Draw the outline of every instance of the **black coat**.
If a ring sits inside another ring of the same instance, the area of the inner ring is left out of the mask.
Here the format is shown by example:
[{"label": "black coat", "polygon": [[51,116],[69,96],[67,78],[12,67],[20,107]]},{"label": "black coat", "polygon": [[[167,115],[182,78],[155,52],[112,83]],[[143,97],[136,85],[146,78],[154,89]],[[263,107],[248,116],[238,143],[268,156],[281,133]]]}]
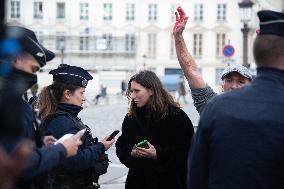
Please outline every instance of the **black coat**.
[{"label": "black coat", "polygon": [[214,98],[206,107],[201,115],[200,121],[191,150],[189,169],[189,184],[188,189],[267,189],[284,188],[284,105],[284,72],[279,70],[265,68],[260,68],[255,79],[250,86],[220,95]]},{"label": "black coat", "polygon": [[[193,126],[190,120],[183,110],[173,107],[169,114],[164,118],[158,121],[150,121],[145,118],[145,109],[139,109],[137,118],[130,117],[126,114],[122,126],[122,135],[117,139],[116,146],[116,153],[121,162],[129,168],[129,170],[126,182],[126,189],[164,189],[171,188],[180,189],[185,189],[186,171],[186,160],[192,137],[194,131]],[[157,160],[142,158],[133,158],[130,154],[134,144],[146,139],[157,149]]]}]

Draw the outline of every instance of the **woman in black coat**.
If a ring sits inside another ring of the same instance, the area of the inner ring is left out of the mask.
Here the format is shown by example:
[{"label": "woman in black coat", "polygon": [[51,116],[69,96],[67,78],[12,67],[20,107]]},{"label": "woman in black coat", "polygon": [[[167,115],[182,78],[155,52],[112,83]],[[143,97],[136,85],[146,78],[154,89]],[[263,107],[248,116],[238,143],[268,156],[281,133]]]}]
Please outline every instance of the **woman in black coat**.
[{"label": "woman in black coat", "polygon": [[[172,96],[164,89],[160,80],[153,72],[144,70],[140,72],[132,77],[128,84],[127,96],[130,98],[130,106],[129,111],[125,117],[122,126],[122,134],[118,139],[116,143],[116,153],[121,162],[129,168],[125,189],[170,189],[186,189],[186,172],[187,156],[194,131],[192,123],[184,111],[179,108],[179,104],[175,102]],[[148,147],[138,147],[136,144],[146,139]]]}]

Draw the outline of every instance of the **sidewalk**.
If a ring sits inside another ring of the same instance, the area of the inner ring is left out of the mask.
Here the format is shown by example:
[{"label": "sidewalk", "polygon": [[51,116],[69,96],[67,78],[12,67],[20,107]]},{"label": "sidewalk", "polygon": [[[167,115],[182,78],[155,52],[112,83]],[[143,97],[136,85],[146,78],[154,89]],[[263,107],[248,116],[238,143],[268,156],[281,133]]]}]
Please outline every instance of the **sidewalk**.
[{"label": "sidewalk", "polygon": [[93,105],[97,106],[98,104],[98,106],[102,105],[106,106],[107,105],[111,105],[121,103],[127,102],[127,97],[125,95],[123,96],[120,94],[109,94],[105,97],[100,97],[97,104],[96,105],[95,101],[96,103],[95,96],[92,96],[88,94],[86,94],[86,97],[87,99],[85,103],[85,106],[89,106]]}]

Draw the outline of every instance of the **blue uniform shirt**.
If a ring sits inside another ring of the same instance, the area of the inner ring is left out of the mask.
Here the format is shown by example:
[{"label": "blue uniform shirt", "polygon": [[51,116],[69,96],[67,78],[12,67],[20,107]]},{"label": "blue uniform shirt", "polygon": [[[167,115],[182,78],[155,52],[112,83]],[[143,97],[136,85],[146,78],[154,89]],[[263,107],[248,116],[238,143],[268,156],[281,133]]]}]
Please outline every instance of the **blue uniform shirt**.
[{"label": "blue uniform shirt", "polygon": [[284,101],[284,72],[279,70],[266,68],[259,68],[257,76],[251,85],[234,91],[225,93],[214,98],[206,107],[201,115],[200,121],[189,158],[188,188],[193,189],[203,189],[208,188],[213,189],[258,188],[267,189],[284,187]]}]

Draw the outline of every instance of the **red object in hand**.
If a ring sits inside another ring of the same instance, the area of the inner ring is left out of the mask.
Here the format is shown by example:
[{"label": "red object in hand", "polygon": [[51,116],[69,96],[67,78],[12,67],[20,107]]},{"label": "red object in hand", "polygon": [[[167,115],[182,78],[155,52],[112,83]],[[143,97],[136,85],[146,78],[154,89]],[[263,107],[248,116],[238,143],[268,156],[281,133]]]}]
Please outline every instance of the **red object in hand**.
[{"label": "red object in hand", "polygon": [[176,22],[173,29],[173,32],[178,32],[179,30],[183,30],[188,19],[188,18],[182,8],[180,6],[177,8],[177,12],[175,12],[176,18]]}]

